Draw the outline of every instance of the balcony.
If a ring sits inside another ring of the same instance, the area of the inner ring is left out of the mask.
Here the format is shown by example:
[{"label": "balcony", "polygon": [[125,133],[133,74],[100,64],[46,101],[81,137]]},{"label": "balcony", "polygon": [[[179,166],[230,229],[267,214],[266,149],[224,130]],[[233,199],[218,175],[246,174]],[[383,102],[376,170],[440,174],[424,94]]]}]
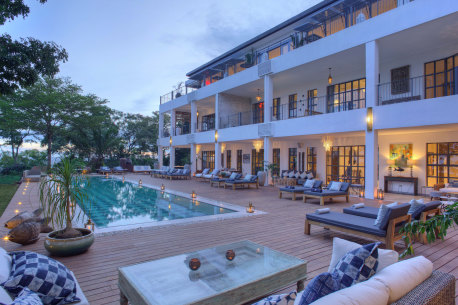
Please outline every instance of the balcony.
[{"label": "balcony", "polygon": [[234,113],[227,116],[220,116],[220,127],[221,129],[234,127],[254,124],[263,123],[264,119],[264,113],[263,109],[260,111],[255,112],[251,111]]},{"label": "balcony", "polygon": [[189,93],[198,89],[199,88],[189,86],[187,85],[178,85],[178,88],[175,89],[161,96],[160,97],[160,104],[162,104],[170,101],[180,97],[183,95],[187,95]]}]

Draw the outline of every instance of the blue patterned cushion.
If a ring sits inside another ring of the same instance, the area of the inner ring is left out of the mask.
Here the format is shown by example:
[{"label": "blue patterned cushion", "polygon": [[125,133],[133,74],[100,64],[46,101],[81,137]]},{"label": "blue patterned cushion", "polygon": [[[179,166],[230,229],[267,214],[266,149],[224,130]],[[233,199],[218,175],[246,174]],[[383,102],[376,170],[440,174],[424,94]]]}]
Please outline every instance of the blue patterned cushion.
[{"label": "blue patterned cushion", "polygon": [[381,243],[377,242],[377,243],[368,244],[349,252],[343,257],[339,261],[331,273],[340,279],[340,289],[352,286],[352,285],[366,280],[376,273],[378,265],[378,247]]},{"label": "blue patterned cushion", "polygon": [[336,274],[332,274],[328,272],[320,274],[314,278],[312,280],[307,286],[304,291],[300,300],[299,305],[307,305],[312,303],[322,297],[339,290],[340,288],[340,284],[339,279]]},{"label": "blue patterned cushion", "polygon": [[50,258],[37,253],[24,251],[14,252],[9,253],[12,258],[12,268],[10,276],[6,282],[1,285],[16,297],[25,287],[38,294],[43,304],[60,305],[80,301],[76,296],[76,282],[71,273],[64,265]]},{"label": "blue patterned cushion", "polygon": [[297,294],[296,290],[288,294],[274,295],[270,296],[252,304],[253,305],[293,305],[295,301]]},{"label": "blue patterned cushion", "polygon": [[24,288],[17,298],[9,305],[43,305],[43,304],[40,298],[36,293],[32,291],[27,288]]}]

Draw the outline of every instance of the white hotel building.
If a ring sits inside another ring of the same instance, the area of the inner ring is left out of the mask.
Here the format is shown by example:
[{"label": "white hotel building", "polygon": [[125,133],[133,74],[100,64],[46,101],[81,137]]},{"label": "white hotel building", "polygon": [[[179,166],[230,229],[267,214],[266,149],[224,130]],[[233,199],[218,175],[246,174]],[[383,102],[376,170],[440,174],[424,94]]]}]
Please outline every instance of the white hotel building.
[{"label": "white hotel building", "polygon": [[[311,170],[325,184],[332,180],[350,181],[355,185],[364,187],[366,198],[372,198],[378,187],[392,192],[413,193],[417,184],[419,193],[432,186],[458,177],[458,0],[326,0],[242,44],[188,73],[185,88],[173,91],[161,97],[159,150],[160,164],[165,150],[170,150],[170,165],[174,165],[176,148],[189,148],[193,172],[206,167],[217,168],[234,168],[247,175],[264,169],[264,161],[278,164],[281,170]],[[165,116],[170,117],[170,125],[164,126]],[[400,167],[405,171],[391,171]]]}]

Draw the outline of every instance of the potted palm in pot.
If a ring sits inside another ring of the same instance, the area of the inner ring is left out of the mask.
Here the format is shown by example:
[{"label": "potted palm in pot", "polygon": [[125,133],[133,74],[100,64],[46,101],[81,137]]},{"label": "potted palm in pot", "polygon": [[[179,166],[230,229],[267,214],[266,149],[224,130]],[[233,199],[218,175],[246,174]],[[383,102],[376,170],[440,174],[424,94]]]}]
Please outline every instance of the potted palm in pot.
[{"label": "potted palm in pot", "polygon": [[61,161],[57,166],[53,167],[49,176],[40,183],[40,199],[45,217],[49,219],[55,231],[49,233],[45,240],[45,247],[51,254],[59,256],[66,256],[79,254],[84,252],[94,243],[94,235],[91,230],[84,228],[73,228],[73,220],[82,222],[84,215],[81,209],[77,207],[76,203],[85,206],[88,202],[88,198],[87,193],[84,188],[85,177],[77,172],[78,165],[76,161],[66,158]]}]

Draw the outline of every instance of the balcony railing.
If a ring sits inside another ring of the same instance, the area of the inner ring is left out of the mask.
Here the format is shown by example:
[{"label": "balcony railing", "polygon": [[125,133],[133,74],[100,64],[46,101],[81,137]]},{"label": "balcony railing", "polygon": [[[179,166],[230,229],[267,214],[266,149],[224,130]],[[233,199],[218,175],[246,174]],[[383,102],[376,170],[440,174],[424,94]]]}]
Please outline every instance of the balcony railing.
[{"label": "balcony railing", "polygon": [[226,116],[221,116],[220,119],[220,128],[224,129],[225,128],[235,127],[240,126],[253,124],[262,123],[264,118],[263,117],[263,113],[261,112],[255,113],[251,111],[246,111],[248,112],[240,112],[236,113]]},{"label": "balcony railing", "polygon": [[198,90],[195,88],[186,86],[182,86],[184,87],[181,87],[165,94],[160,97],[160,104],[162,104],[175,99],[183,95],[185,95],[193,91]]},{"label": "balcony railing", "polygon": [[213,121],[209,121],[211,122],[200,122],[196,124],[196,132],[203,132],[213,130],[215,129],[215,122]]},{"label": "balcony railing", "polygon": [[191,130],[190,129],[190,123],[186,123],[188,124],[184,124],[181,126],[177,126],[173,131],[173,135],[176,136],[181,135],[190,134]]}]

